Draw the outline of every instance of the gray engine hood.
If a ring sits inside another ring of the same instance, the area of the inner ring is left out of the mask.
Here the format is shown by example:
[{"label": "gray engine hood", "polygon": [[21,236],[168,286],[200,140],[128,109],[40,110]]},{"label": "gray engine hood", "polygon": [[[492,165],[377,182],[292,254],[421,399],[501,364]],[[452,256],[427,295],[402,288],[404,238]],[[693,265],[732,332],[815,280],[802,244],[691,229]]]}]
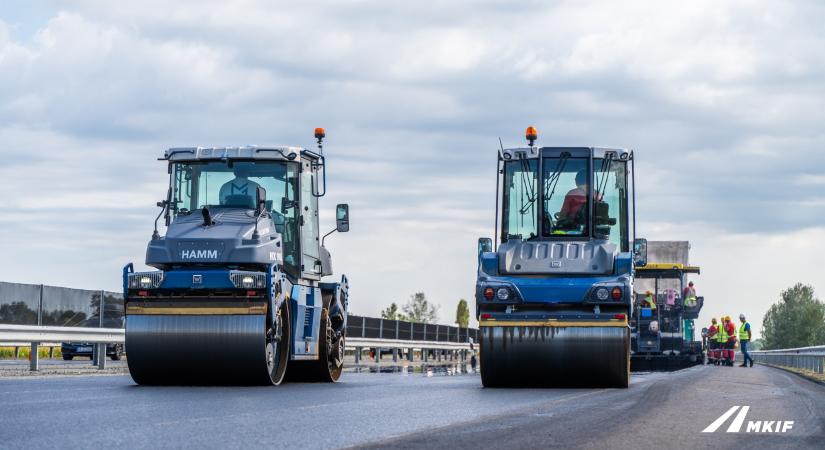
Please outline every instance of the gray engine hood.
[{"label": "gray engine hood", "polygon": [[617,246],[607,240],[583,241],[531,241],[527,242],[516,239],[512,239],[500,245],[498,250],[499,258],[499,269],[501,273],[512,274],[571,274],[604,275],[612,273],[614,268],[614,261],[618,250]]},{"label": "gray engine hood", "polygon": [[151,241],[147,247],[146,264],[159,268],[167,264],[210,263],[268,264],[274,263],[283,264],[281,236],[275,229],[271,218],[267,216],[259,218],[258,229],[260,239],[252,241],[255,220],[253,210],[230,209],[213,211],[214,225],[204,226],[202,217],[199,211],[176,217],[169,227],[165,237]]}]

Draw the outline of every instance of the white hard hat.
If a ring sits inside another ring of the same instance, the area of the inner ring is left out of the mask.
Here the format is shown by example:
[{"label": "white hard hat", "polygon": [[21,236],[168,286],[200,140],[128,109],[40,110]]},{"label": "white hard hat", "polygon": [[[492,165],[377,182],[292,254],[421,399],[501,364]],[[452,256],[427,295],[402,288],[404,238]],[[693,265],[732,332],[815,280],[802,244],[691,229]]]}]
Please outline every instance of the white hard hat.
[{"label": "white hard hat", "polygon": [[745,315],[743,314],[741,314],[740,313],[739,318],[743,320],[745,319]]}]

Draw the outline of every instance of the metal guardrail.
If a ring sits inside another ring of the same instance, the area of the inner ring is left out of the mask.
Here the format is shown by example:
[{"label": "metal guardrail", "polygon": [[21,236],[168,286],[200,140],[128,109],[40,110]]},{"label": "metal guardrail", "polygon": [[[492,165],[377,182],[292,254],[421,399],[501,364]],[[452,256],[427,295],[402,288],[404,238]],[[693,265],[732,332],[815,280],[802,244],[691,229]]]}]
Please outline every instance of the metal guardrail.
[{"label": "metal guardrail", "polygon": [[106,353],[106,343],[125,343],[125,330],[117,328],[94,328],[15,325],[0,324],[0,344],[25,342],[31,344],[30,359],[30,370],[35,371],[39,370],[39,347],[41,343],[66,342],[80,342],[96,344],[96,361],[99,369],[105,369]]},{"label": "metal guardrail", "polygon": [[749,352],[755,361],[762,364],[808,370],[820,374],[825,373],[825,346],[813,346],[800,348],[754,351]]},{"label": "metal guardrail", "polygon": [[[426,361],[428,353],[437,351],[442,353],[460,351],[463,358],[477,338],[478,329],[454,327],[434,324],[424,324],[357,316],[348,316],[346,348],[356,352],[356,361],[360,361],[360,353],[364,348],[377,350],[376,362],[380,358],[382,349],[392,350],[394,359],[406,348],[408,355],[412,355],[414,350],[419,350]],[[106,344],[125,344],[125,330],[120,328],[95,328],[0,324],[0,346],[16,346],[31,345],[31,357],[30,369],[34,371],[39,370],[39,345],[46,344],[52,346],[59,342],[79,342],[96,344],[97,358],[98,369],[105,369],[105,359]]]}]

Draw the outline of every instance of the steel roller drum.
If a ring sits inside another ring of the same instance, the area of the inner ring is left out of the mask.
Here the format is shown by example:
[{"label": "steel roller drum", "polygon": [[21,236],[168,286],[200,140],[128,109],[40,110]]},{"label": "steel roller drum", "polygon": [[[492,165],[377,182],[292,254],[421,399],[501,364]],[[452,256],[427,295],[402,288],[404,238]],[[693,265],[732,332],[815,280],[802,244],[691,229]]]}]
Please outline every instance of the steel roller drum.
[{"label": "steel roller drum", "polygon": [[237,384],[266,384],[269,380],[265,356],[265,315],[246,314],[242,315],[131,315],[126,318],[125,345],[129,370],[134,381],[139,384],[160,385],[214,385]]},{"label": "steel roller drum", "polygon": [[616,387],[626,387],[629,379],[629,329],[625,326],[590,326],[586,327],[558,326],[483,326],[480,330],[480,357],[482,380],[485,386],[493,387],[502,386],[518,387],[526,386]]}]

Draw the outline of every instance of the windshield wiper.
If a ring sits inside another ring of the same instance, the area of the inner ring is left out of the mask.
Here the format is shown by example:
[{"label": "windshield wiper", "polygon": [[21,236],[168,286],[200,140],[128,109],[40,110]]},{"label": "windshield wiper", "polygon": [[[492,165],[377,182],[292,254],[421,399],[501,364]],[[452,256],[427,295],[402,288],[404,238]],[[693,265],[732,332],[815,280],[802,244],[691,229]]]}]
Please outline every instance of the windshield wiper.
[{"label": "windshield wiper", "polygon": [[544,202],[548,202],[554,194],[556,188],[560,179],[560,176],[564,169],[568,160],[570,159],[570,154],[566,152],[563,152],[557,163],[556,167],[550,176],[546,180],[548,183],[544,191],[545,195]]},{"label": "windshield wiper", "polygon": [[606,189],[607,184],[609,177],[609,171],[611,170],[614,157],[614,154],[611,152],[607,152],[603,160],[599,171],[602,175],[602,180],[596,179],[596,187],[597,189],[594,195],[594,199],[596,199],[596,195],[599,194],[603,195]]}]

